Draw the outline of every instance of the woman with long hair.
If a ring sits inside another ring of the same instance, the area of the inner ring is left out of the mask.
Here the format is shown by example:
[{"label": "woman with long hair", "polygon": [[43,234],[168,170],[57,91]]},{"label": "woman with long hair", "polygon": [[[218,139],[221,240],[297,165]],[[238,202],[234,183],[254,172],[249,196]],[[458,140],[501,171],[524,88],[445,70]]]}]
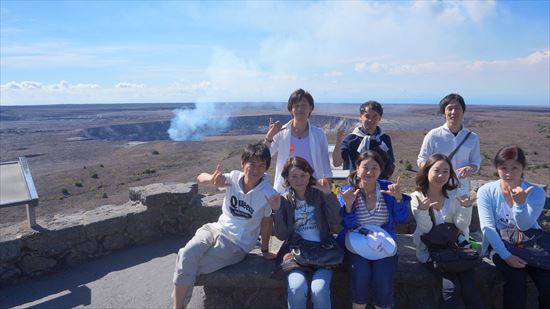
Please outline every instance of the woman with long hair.
[{"label": "woman with long hair", "polygon": [[459,181],[453,169],[451,162],[447,156],[438,153],[430,156],[417,173],[416,178],[416,191],[411,194],[411,207],[416,223],[416,229],[413,235],[413,241],[416,246],[416,255],[419,261],[441,280],[442,287],[439,308],[462,308],[462,304],[467,308],[483,308],[480,296],[475,284],[475,269],[457,273],[445,272],[435,269],[426,244],[421,240],[421,236],[430,232],[434,226],[446,223],[451,223],[460,231],[459,242],[463,245],[468,245],[469,227],[471,220],[473,199],[468,196],[457,196],[456,191]]}]

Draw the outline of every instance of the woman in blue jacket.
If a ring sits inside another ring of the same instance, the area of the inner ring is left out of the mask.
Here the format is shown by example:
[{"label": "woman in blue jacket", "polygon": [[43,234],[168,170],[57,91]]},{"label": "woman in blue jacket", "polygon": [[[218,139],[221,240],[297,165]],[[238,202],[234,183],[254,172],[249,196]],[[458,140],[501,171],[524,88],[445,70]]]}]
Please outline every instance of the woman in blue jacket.
[{"label": "woman in blue jacket", "polygon": [[[359,226],[367,224],[379,226],[389,233],[394,239],[396,238],[395,223],[404,223],[408,221],[410,214],[410,197],[401,193],[398,178],[396,184],[379,178],[385,164],[379,153],[369,150],[360,155],[356,161],[357,170],[351,173],[348,178],[349,186],[343,187],[341,203],[343,202],[342,212],[343,224],[344,229],[340,232],[339,237],[341,243],[347,232]],[[390,308],[393,304],[393,280],[397,265],[397,255],[375,260],[370,260],[346,250],[346,262],[351,281],[352,297],[352,305],[354,309],[365,308],[368,301],[369,289],[372,288],[375,308]]]}]

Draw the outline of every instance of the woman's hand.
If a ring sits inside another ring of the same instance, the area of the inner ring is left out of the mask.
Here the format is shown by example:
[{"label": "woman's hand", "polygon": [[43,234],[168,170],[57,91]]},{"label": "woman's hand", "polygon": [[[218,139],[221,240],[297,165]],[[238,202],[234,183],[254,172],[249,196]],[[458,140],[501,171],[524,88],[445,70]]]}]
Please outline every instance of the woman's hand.
[{"label": "woman's hand", "polygon": [[272,210],[276,211],[280,209],[281,199],[281,195],[278,193],[275,194],[269,197],[265,197],[267,204]]},{"label": "woman's hand", "polygon": [[340,192],[345,202],[345,206],[346,210],[347,213],[351,213],[353,204],[356,199],[356,198],[360,191],[360,189],[358,189],[354,190],[351,186],[348,190],[344,191],[340,190]]},{"label": "woman's hand", "polygon": [[508,265],[509,266],[513,268],[524,268],[527,264],[527,262],[519,257],[515,256],[516,255],[512,255],[505,259],[505,261]]},{"label": "woman's hand", "polygon": [[417,195],[416,198],[418,205],[418,209],[423,210],[427,210],[430,208],[438,205],[438,202],[433,202],[427,197],[420,199]]},{"label": "woman's hand", "polygon": [[510,193],[512,198],[516,204],[521,204],[525,203],[525,201],[528,195],[534,188],[535,187],[531,186],[524,190],[519,186],[512,188],[509,185],[508,189]]},{"label": "woman's hand", "polygon": [[268,131],[266,135],[266,141],[270,143],[272,142],[275,135],[279,133],[282,129],[283,124],[279,121],[277,121],[273,122],[272,118],[269,118],[269,122]]},{"label": "woman's hand", "polygon": [[397,178],[396,183],[392,184],[389,185],[387,190],[380,190],[380,192],[385,193],[393,197],[398,201],[400,201],[402,198],[402,194],[400,190],[400,176],[397,176]]},{"label": "woman's hand", "polygon": [[472,206],[476,199],[476,197],[472,197],[464,195],[465,196],[458,197],[457,195],[456,199],[462,207],[463,207],[467,208]]},{"label": "woman's hand", "polygon": [[332,192],[330,186],[330,184],[327,178],[322,178],[317,181],[317,184],[312,186],[313,187],[327,194]]}]

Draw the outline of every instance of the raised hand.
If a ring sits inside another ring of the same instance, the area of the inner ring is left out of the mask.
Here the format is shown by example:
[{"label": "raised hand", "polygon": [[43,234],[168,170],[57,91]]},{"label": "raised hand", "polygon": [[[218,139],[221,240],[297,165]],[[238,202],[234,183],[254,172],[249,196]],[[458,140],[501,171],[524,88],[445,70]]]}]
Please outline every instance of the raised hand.
[{"label": "raised hand", "polygon": [[397,178],[396,183],[392,184],[389,185],[387,190],[380,190],[380,192],[385,193],[393,197],[397,200],[401,200],[402,198],[402,194],[400,190],[400,176],[397,176]]},{"label": "raised hand", "polygon": [[269,141],[273,141],[273,137],[282,130],[282,128],[283,124],[279,121],[277,121],[273,122],[272,118],[269,118],[269,122],[268,131],[266,135],[266,140]]},{"label": "raised hand", "polygon": [[265,198],[266,198],[267,205],[272,209],[276,211],[279,210],[281,202],[281,195],[278,193],[275,194],[269,197],[266,196]]},{"label": "raised hand", "polygon": [[345,128],[342,126],[338,128],[336,138],[336,144],[340,144],[343,140],[345,136]]},{"label": "raised hand", "polygon": [[467,208],[472,206],[476,199],[476,197],[473,197],[465,195],[464,196],[456,197],[457,200],[461,206]]},{"label": "raised hand", "polygon": [[512,188],[509,185],[508,189],[510,193],[512,198],[516,204],[521,204],[525,203],[525,201],[528,195],[534,188],[535,187],[531,186],[524,190],[519,186]]},{"label": "raised hand", "polygon": [[322,178],[317,181],[317,184],[312,186],[313,187],[325,193],[331,193],[331,190],[329,182],[327,178]]},{"label": "raised hand", "polygon": [[210,181],[213,185],[220,187],[221,186],[225,186],[226,182],[225,176],[223,176],[223,174],[221,170],[221,166],[219,163],[216,167],[216,168],[212,174]]},{"label": "raised hand", "polygon": [[437,206],[439,204],[436,200],[436,202],[433,202],[427,197],[420,199],[417,195],[416,198],[418,205],[418,209],[422,210],[426,210],[433,207]]},{"label": "raised hand", "polygon": [[346,211],[351,214],[353,204],[356,199],[356,198],[360,191],[360,189],[358,189],[354,190],[351,186],[348,190],[342,191],[340,188],[340,192],[345,202]]},{"label": "raised hand", "polygon": [[473,175],[475,169],[471,166],[468,165],[457,169],[456,172],[457,176],[460,178],[467,178]]}]

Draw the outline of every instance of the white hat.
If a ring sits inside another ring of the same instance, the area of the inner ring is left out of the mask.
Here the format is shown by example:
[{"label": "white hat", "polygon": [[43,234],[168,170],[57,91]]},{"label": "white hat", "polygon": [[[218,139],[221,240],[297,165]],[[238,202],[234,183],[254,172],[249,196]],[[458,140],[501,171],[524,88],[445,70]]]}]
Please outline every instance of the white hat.
[{"label": "white hat", "polygon": [[347,232],[345,241],[346,247],[350,252],[359,255],[369,260],[376,260],[395,255],[397,251],[397,246],[395,241],[385,230],[378,226],[372,225],[363,225],[362,228],[369,231],[366,235],[354,230]]}]

